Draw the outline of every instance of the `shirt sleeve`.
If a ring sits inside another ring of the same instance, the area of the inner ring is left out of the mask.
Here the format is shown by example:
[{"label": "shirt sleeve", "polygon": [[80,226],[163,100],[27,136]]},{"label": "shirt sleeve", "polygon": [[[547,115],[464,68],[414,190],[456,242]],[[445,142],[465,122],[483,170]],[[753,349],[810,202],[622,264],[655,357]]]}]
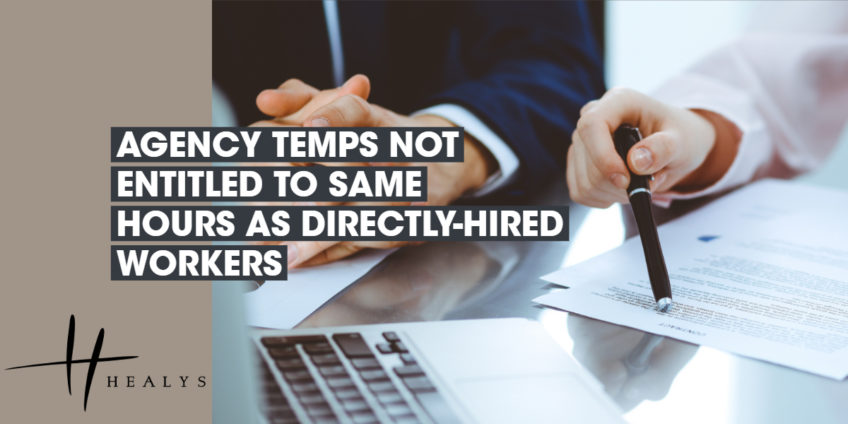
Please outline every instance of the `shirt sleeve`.
[{"label": "shirt sleeve", "polygon": [[491,175],[481,187],[467,195],[471,197],[481,197],[493,192],[506,185],[517,173],[519,166],[518,158],[509,146],[504,141],[473,114],[463,107],[452,104],[440,104],[415,112],[412,116],[425,114],[439,116],[461,127],[484,146],[494,157],[498,165],[498,170]]},{"label": "shirt sleeve", "polygon": [[830,15],[841,15],[843,19],[829,19],[833,24],[816,29],[765,31],[747,34],[738,40],[715,51],[683,73],[667,81],[654,95],[660,100],[679,107],[716,112],[737,126],[742,135],[735,159],[725,175],[713,185],[697,192],[669,192],[656,197],[662,200],[698,197],[723,191],[753,180],[766,177],[788,178],[815,168],[825,160],[839,139],[848,117],[848,37],[848,8],[839,3],[831,7]]}]

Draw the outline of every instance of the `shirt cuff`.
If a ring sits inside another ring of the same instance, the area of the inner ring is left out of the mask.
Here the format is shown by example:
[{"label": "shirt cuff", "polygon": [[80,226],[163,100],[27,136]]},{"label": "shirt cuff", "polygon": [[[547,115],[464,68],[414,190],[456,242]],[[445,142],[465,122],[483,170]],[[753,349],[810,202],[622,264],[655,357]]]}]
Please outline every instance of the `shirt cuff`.
[{"label": "shirt cuff", "polygon": [[519,165],[519,159],[508,145],[504,141],[473,114],[463,107],[453,104],[439,104],[413,113],[412,116],[428,114],[442,117],[461,127],[483,145],[492,155],[498,163],[499,169],[491,175],[481,187],[466,195],[472,197],[480,197],[491,193],[507,184],[517,172]]},{"label": "shirt cuff", "polygon": [[681,108],[706,110],[720,115],[735,125],[742,134],[734,160],[726,172],[720,179],[710,186],[694,192],[669,192],[654,196],[659,203],[666,203],[674,199],[687,199],[705,196],[725,191],[753,180],[757,172],[768,163],[772,154],[772,150],[766,128],[750,97],[743,91],[698,74],[684,74],[671,79],[660,88],[654,95],[659,100]]}]

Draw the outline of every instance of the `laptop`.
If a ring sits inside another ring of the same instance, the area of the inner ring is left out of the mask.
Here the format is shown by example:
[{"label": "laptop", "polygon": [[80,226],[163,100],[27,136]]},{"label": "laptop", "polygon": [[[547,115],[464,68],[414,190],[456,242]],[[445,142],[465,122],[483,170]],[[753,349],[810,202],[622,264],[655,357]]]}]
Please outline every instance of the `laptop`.
[{"label": "laptop", "polygon": [[[555,342],[538,322],[517,318],[401,323],[288,330],[246,329],[241,313],[241,290],[233,291],[231,283],[217,283],[213,291],[213,377],[213,422],[302,423],[512,423],[527,422],[622,423],[621,413],[604,392],[602,386]],[[246,364],[251,363],[260,370],[254,374]],[[253,383],[247,382],[245,375],[253,377]]]},{"label": "laptop", "polygon": [[[245,323],[242,298],[244,291],[256,287],[254,282],[213,282],[213,423],[485,423],[622,423],[621,412],[604,392],[600,383],[555,343],[538,322],[515,318],[369,325],[301,330],[249,330]],[[236,126],[235,118],[224,96],[213,86],[213,126]]]}]

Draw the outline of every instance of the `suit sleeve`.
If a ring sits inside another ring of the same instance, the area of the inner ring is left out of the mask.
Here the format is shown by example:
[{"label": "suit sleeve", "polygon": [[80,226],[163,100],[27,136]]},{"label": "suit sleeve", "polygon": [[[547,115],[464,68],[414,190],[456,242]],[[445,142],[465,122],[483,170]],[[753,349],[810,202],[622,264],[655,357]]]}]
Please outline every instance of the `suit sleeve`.
[{"label": "suit sleeve", "polygon": [[580,109],[587,101],[600,97],[604,89],[601,54],[591,32],[586,4],[578,2],[528,3],[520,4],[491,2],[484,6],[470,5],[466,15],[461,16],[459,28],[456,33],[458,49],[457,59],[465,71],[465,78],[429,99],[430,104],[450,103],[465,107],[506,142],[519,159],[518,170],[500,192],[508,197],[517,198],[532,194],[534,188],[564,176],[566,154]]}]

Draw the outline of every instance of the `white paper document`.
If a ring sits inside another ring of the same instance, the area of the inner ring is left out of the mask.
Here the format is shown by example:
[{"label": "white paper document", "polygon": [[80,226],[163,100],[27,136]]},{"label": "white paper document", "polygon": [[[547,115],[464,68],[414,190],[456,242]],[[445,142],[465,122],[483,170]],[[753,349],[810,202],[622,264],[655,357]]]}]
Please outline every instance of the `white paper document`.
[{"label": "white paper document", "polygon": [[245,294],[247,324],[251,326],[280,329],[291,329],[329,300],[368,272],[395,249],[366,251],[346,259],[323,265],[313,267],[290,269],[286,281],[267,281],[256,290]]},{"label": "white paper document", "polygon": [[840,380],[848,376],[848,230],[843,211],[848,210],[848,193],[789,182],[765,181],[752,185],[718,200],[695,212],[661,227],[659,232],[671,279],[674,306],[669,313],[656,313],[639,237],[631,238],[620,247],[590,260],[545,276],[546,280],[571,288],[539,297],[534,301],[548,306],[603,320],[796,368]]}]

